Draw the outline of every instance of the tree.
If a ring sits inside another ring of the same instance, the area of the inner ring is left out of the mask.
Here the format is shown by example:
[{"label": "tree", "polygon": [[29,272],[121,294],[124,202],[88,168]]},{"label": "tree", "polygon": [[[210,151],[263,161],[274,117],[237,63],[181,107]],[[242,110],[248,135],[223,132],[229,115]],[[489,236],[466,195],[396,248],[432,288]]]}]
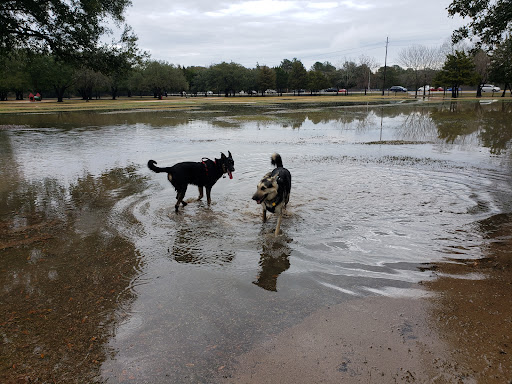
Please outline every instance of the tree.
[{"label": "tree", "polygon": [[9,78],[10,68],[10,61],[8,57],[4,57],[0,56],[0,101],[6,101],[12,86],[11,83],[11,79]]},{"label": "tree", "polygon": [[358,71],[356,62],[351,61],[345,61],[342,66],[338,71],[338,75],[337,76],[338,80],[336,85],[340,88],[344,88],[348,90],[349,89],[354,87],[358,84],[356,80]]},{"label": "tree", "polygon": [[368,89],[370,92],[371,81],[372,69],[378,67],[377,61],[376,63],[376,59],[365,55],[361,55],[359,59],[360,67],[361,67],[360,71],[362,78],[362,83],[366,85],[364,86],[365,90],[365,95]]},{"label": "tree", "polygon": [[241,65],[239,69],[241,72],[241,77],[240,90],[255,90],[259,88],[258,83],[258,68],[248,69],[242,66]]},{"label": "tree", "polygon": [[[414,72],[414,79],[415,97],[417,97],[418,89],[420,85],[424,86],[427,82],[427,78],[428,70],[433,68],[437,62],[438,50],[434,48],[429,48],[422,45],[416,45],[400,50],[399,60],[402,65],[413,70]],[[426,95],[424,91],[422,95]]]},{"label": "tree", "polygon": [[330,61],[326,61],[322,63],[320,62],[315,62],[311,68],[311,71],[317,71],[322,73],[327,80],[328,84],[319,88],[318,89],[330,87],[335,86],[337,81],[337,72],[336,67],[329,62]]},{"label": "tree", "polygon": [[128,75],[126,81],[125,81],[128,93],[128,97],[131,97],[133,93],[137,94],[142,97],[143,93],[148,90],[144,81],[144,70],[143,66],[137,66],[131,70]]},{"label": "tree", "polygon": [[294,58],[292,62],[291,72],[289,78],[289,87],[295,91],[297,89],[299,96],[302,89],[307,87],[307,71],[301,61],[295,58]]},{"label": "tree", "polygon": [[488,54],[484,51],[482,49],[478,49],[475,53],[473,57],[477,79],[478,84],[476,97],[481,97],[482,93],[482,86],[487,82],[489,74],[490,66],[490,58]]},{"label": "tree", "polygon": [[68,63],[55,57],[54,55],[45,54],[41,54],[30,57],[27,71],[30,77],[34,93],[39,92],[43,95],[43,92],[52,89],[57,96],[57,102],[63,102],[64,94],[74,83],[75,68]]},{"label": "tree", "polygon": [[24,51],[17,50],[3,56],[0,56],[0,100],[7,100],[8,92],[14,92],[15,94],[16,100],[23,100],[23,91],[27,89],[29,85],[29,79],[26,72],[27,66],[27,56]]},{"label": "tree", "polygon": [[376,77],[379,84],[383,83],[384,90],[394,85],[407,84],[400,80],[403,76],[404,71],[401,67],[397,65],[387,66],[386,72],[385,83],[384,80],[384,67],[379,68],[376,73]]},{"label": "tree", "polygon": [[452,91],[452,98],[458,98],[459,86],[466,84],[473,84],[476,80],[477,76],[472,58],[463,51],[455,51],[455,54],[449,54],[445,63],[442,69],[436,76],[435,81],[447,85],[451,85]]},{"label": "tree", "polygon": [[318,91],[321,89],[327,88],[331,85],[327,77],[324,73],[320,71],[315,71],[313,70],[308,72],[308,87],[311,93]]},{"label": "tree", "polygon": [[512,95],[512,62],[510,59],[512,56],[512,38],[508,37],[506,40],[499,44],[493,53],[491,60],[490,75],[490,79],[499,83],[504,83],[504,88],[503,92],[502,97],[504,97],[508,87]]},{"label": "tree", "polygon": [[175,66],[164,61],[148,61],[145,65],[143,72],[143,80],[146,86],[153,94],[155,98],[161,99],[164,93],[171,92],[179,92],[188,90],[188,84],[185,78],[183,71]]},{"label": "tree", "polygon": [[499,44],[510,29],[512,24],[512,4],[510,0],[453,0],[447,9],[450,16],[458,15],[462,17],[472,19],[469,23],[455,31],[452,36],[453,41],[457,42],[469,37],[477,36],[480,40],[479,45],[482,44],[489,47],[493,47]]},{"label": "tree", "polygon": [[75,70],[74,79],[74,84],[76,88],[82,99],[87,101],[92,100],[94,92],[98,93],[105,89],[108,85],[108,80],[106,76],[101,73],[85,67]]},{"label": "tree", "polygon": [[1,54],[19,48],[27,48],[34,52],[51,52],[58,57],[73,56],[95,49],[100,37],[109,31],[105,20],[109,18],[120,24],[124,21],[123,13],[130,4],[131,0],[111,0],[107,1],[89,0],[72,1],[62,0],[40,1],[7,0],[0,2],[0,48]]},{"label": "tree", "polygon": [[273,69],[272,69],[267,66],[257,66],[258,74],[258,87],[261,92],[263,96],[267,89],[272,89],[276,88],[276,74]]},{"label": "tree", "polygon": [[184,74],[187,81],[189,85],[189,89],[193,94],[197,95],[197,93],[202,92],[207,96],[208,87],[207,82],[207,78],[208,70],[204,67],[195,66],[191,67],[184,68]]},{"label": "tree", "polygon": [[141,53],[136,45],[138,38],[132,32],[130,28],[126,28],[123,33],[119,41],[114,41],[108,45],[104,45],[90,53],[84,62],[95,71],[100,71],[108,77],[111,94],[113,101],[117,98],[120,84],[124,81],[133,67],[138,64],[142,63],[143,59],[149,56],[146,52]]},{"label": "tree", "polygon": [[238,92],[243,89],[243,85],[247,84],[246,73],[247,70],[241,65],[233,62],[229,63],[224,62],[214,65],[209,68],[209,77],[208,82],[210,87],[218,92],[223,92],[227,98],[231,94]]},{"label": "tree", "polygon": [[277,91],[281,96],[283,92],[286,88],[287,88],[289,75],[282,67],[276,67],[275,66],[274,71],[276,75],[276,85]]},{"label": "tree", "polygon": [[294,60],[292,61],[288,59],[283,59],[280,65],[280,69],[281,67],[285,72],[289,73],[292,71],[293,61],[296,61],[298,59],[292,59]]}]

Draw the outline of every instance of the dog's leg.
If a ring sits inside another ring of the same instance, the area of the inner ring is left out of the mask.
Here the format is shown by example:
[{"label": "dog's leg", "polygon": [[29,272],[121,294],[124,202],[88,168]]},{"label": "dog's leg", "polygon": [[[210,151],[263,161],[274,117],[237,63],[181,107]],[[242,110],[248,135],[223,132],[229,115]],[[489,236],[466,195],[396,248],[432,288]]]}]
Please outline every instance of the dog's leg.
[{"label": "dog's leg", "polygon": [[206,190],[207,202],[209,206],[211,203],[211,191],[212,187],[210,186],[206,186]]},{"label": "dog's leg", "polygon": [[180,203],[184,206],[188,205],[187,204],[187,203],[183,201],[183,200],[185,196],[186,190],[184,191],[179,191],[177,194],[177,201],[175,207],[175,212],[178,213],[178,210]]},{"label": "dog's leg", "polygon": [[282,211],[281,211],[277,220],[277,223],[275,231],[275,235],[276,237],[278,236],[280,232],[280,228],[282,217]]},{"label": "dog's leg", "polygon": [[203,197],[203,186],[198,186],[199,194],[198,200],[201,200]]},{"label": "dog's leg", "polygon": [[267,215],[266,211],[267,212],[266,208],[264,204],[262,204],[263,209],[262,213],[262,217],[263,223],[265,223],[267,219]]}]

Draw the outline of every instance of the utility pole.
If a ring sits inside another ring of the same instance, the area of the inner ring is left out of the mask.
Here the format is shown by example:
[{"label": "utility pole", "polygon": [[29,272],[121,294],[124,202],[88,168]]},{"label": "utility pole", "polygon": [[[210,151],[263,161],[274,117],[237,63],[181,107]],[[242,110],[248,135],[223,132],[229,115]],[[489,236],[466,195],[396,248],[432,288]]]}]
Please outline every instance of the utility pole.
[{"label": "utility pole", "polygon": [[384,96],[385,88],[386,75],[387,63],[387,58],[388,44],[388,40],[389,38],[387,36],[386,42],[385,61],[384,72],[384,76],[382,90],[382,96]]}]

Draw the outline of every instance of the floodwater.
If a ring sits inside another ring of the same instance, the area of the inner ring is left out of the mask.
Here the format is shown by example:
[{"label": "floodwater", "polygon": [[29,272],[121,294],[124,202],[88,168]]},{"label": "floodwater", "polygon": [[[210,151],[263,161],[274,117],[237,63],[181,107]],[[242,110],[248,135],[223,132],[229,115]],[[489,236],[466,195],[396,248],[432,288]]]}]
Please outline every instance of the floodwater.
[{"label": "floodwater", "polygon": [[[236,358],[259,343],[296,324],[318,309],[368,296],[419,297],[432,294],[418,283],[437,279],[430,266],[445,260],[477,260],[482,258],[489,238],[482,223],[512,211],[511,171],[512,103],[484,103],[456,103],[339,107],[316,105],[300,106],[211,106],[207,109],[118,113],[68,113],[37,115],[5,115],[0,117],[0,257],[1,345],[0,372],[1,381],[194,383],[218,381],[229,376]],[[236,163],[233,179],[220,179],[212,190],[212,205],[194,201],[198,189],[190,185],[187,194],[189,205],[174,213],[175,192],[165,176],[148,171],[146,164],[152,158],[161,166],[216,157],[230,150]],[[270,170],[270,155],[278,151],[292,175],[292,195],[277,238],[273,236],[276,218],[261,223],[261,209],[251,198],[261,177]],[[478,274],[468,272],[467,279],[484,279]]]}]

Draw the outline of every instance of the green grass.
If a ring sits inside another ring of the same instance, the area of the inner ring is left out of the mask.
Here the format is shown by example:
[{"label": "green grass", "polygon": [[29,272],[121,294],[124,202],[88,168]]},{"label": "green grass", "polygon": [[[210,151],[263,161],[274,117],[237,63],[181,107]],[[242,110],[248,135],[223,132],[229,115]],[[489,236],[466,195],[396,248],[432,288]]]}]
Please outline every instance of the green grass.
[{"label": "green grass", "polygon": [[[315,96],[295,96],[291,95],[258,97],[220,97],[214,96],[206,97],[169,97],[162,100],[157,100],[152,97],[122,97],[115,100],[105,99],[86,101],[79,99],[66,99],[60,103],[53,99],[46,99],[40,102],[31,102],[27,100],[17,101],[0,101],[0,114],[11,113],[46,113],[76,111],[118,111],[141,110],[184,110],[197,108],[209,105],[222,105],[226,104],[241,105],[267,105],[287,103],[308,104],[316,103],[329,104],[352,104],[356,105],[369,103],[373,104],[406,101],[411,102],[415,101],[414,96],[407,94],[388,95],[382,96],[378,92],[370,95],[356,94],[345,96],[340,95],[336,96],[327,95]],[[449,93],[445,97],[441,91],[424,100],[430,103],[451,100]],[[477,100],[473,93],[463,93],[459,100]],[[495,94],[495,97],[485,96],[481,99],[503,99]],[[421,96],[417,100],[423,100]],[[510,96],[504,98],[510,100]]]}]

